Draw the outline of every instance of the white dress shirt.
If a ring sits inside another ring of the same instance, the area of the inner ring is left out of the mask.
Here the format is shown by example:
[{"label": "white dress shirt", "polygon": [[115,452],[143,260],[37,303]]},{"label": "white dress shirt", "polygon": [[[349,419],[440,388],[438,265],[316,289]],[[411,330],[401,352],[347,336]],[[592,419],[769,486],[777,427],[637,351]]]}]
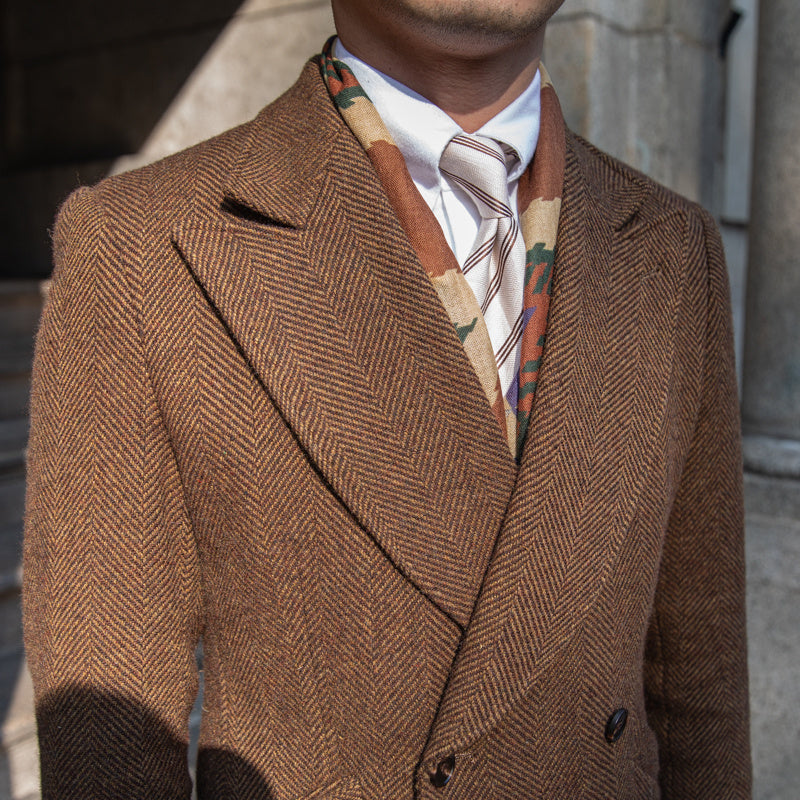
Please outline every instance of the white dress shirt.
[{"label": "white dress shirt", "polygon": [[[463,132],[459,125],[441,109],[419,94],[352,55],[337,37],[333,46],[333,57],[347,64],[372,102],[402,154],[411,177],[421,195],[433,212],[459,264],[463,265],[474,246],[481,220],[480,215],[470,197],[444,176],[438,168],[441,155],[452,137]],[[516,210],[518,180],[533,158],[538,139],[540,119],[540,78],[538,70],[533,80],[523,93],[479,129],[476,134],[492,138],[513,148],[518,158],[509,173],[509,197]]]}]

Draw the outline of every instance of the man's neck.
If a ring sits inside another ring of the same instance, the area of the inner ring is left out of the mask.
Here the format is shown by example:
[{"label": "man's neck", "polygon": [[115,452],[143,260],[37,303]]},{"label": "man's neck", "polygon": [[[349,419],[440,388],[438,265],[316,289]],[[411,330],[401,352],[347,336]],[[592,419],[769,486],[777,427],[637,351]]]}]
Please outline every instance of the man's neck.
[{"label": "man's neck", "polygon": [[544,31],[542,35],[528,47],[484,55],[478,52],[467,57],[417,46],[413,57],[385,40],[358,36],[356,32],[339,32],[344,46],[357,57],[431,101],[445,112],[466,132],[476,131],[519,96],[531,82],[538,68]]}]

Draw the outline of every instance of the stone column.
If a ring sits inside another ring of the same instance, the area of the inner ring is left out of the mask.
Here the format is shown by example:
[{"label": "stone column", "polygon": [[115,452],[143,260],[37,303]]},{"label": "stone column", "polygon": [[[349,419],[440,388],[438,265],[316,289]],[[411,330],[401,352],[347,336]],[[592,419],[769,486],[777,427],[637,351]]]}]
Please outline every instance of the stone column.
[{"label": "stone column", "polygon": [[800,82],[800,4],[795,0],[771,0],[760,7],[752,199],[746,307],[743,400],[746,466],[756,471],[779,476],[800,477]]},{"label": "stone column", "polygon": [[724,97],[724,62],[719,56],[719,37],[728,17],[731,0],[567,0],[548,26],[543,59],[553,79],[568,126],[600,147],[691,199],[698,200],[715,214],[719,213]]}]

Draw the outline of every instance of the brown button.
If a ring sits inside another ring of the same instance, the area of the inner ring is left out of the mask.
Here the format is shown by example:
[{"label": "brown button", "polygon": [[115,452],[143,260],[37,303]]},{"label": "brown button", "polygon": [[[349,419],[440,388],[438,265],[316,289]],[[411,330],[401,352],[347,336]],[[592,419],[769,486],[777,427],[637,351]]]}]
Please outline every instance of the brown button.
[{"label": "brown button", "polygon": [[435,771],[431,772],[429,776],[434,787],[439,788],[445,787],[449,782],[454,774],[455,766],[455,756],[451,754],[439,762],[436,766]]},{"label": "brown button", "polygon": [[628,711],[624,708],[620,708],[613,712],[606,723],[605,730],[605,738],[610,743],[616,742],[621,736],[626,726],[628,715]]}]

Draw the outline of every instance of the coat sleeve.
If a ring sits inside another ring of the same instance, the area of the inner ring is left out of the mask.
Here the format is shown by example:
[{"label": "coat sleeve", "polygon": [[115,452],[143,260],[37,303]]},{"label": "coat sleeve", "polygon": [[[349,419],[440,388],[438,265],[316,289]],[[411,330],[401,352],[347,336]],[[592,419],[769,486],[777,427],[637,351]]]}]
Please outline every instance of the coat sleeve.
[{"label": "coat sleeve", "polygon": [[[77,191],[61,209],[54,236],[55,271],[37,339],[31,397],[31,423],[24,559],[23,607],[27,655],[34,683],[44,800],[63,798],[189,798],[191,787],[186,761],[188,718],[197,690],[195,650],[201,627],[197,554],[170,443],[151,387],[139,329],[135,226],[129,218],[104,214],[101,189]],[[109,222],[115,222],[121,233],[116,237]]]},{"label": "coat sleeve", "polygon": [[728,281],[720,239],[713,221],[703,212],[703,235],[697,235],[698,249],[705,250],[707,284],[697,293],[706,296],[705,340],[701,395],[691,442],[669,522],[645,658],[645,681],[648,718],[659,739],[661,789],[664,800],[713,797],[743,800],[750,797],[751,787],[745,608],[745,575],[740,422],[734,358]]}]

